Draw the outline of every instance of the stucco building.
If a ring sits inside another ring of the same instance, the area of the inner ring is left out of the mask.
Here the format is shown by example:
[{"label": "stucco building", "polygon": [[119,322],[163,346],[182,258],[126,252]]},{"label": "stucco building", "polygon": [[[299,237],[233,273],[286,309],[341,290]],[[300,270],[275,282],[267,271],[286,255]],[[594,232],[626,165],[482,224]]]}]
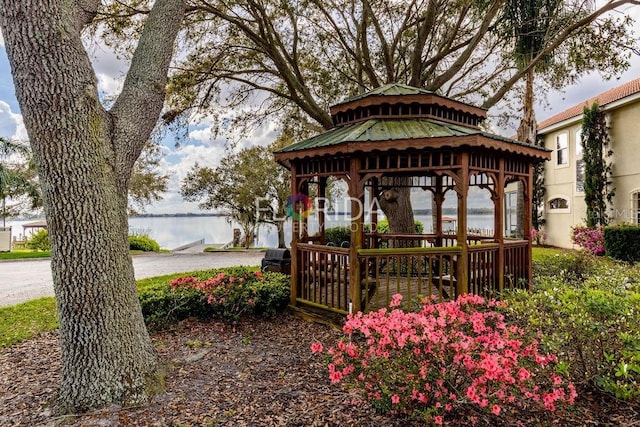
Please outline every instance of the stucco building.
[{"label": "stucco building", "polygon": [[570,236],[570,227],[585,223],[586,208],[583,189],[584,175],[581,140],[582,114],[585,106],[591,106],[596,100],[605,112],[613,154],[609,159],[612,163],[612,178],[615,194],[609,215],[612,224],[629,223],[640,223],[640,78],[623,84],[584,101],[539,123],[538,134],[544,141],[544,146],[552,151],[551,160],[545,164],[545,181],[546,191],[544,207],[545,227],[548,244],[561,247],[572,247]]}]

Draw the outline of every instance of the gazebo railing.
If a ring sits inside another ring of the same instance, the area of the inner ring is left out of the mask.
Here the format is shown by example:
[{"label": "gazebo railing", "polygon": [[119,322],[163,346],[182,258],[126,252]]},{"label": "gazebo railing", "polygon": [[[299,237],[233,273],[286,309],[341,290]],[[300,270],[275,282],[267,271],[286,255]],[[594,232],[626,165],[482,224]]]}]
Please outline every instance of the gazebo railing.
[{"label": "gazebo railing", "polygon": [[[457,269],[462,250],[460,246],[444,247],[421,247],[366,249],[358,249],[359,291],[355,292],[351,287],[350,249],[300,242],[297,246],[297,276],[296,302],[346,315],[354,305],[353,298],[359,295],[361,310],[368,311],[388,306],[392,295],[398,293],[402,295],[405,301],[411,301],[418,296],[432,296],[438,301],[455,299],[458,293]],[[500,245],[496,243],[477,243],[468,246],[467,254],[468,282],[467,291],[488,298],[499,297],[499,255]],[[524,240],[504,242],[504,288],[527,288],[528,242]]]},{"label": "gazebo railing", "polygon": [[499,244],[495,243],[484,243],[486,244],[471,245],[468,249],[468,292],[488,298],[497,298],[498,286],[497,280],[498,274],[498,258]]},{"label": "gazebo railing", "polygon": [[[457,234],[443,234],[439,236],[435,234],[399,234],[385,233],[381,234],[375,233],[365,233],[365,246],[367,249],[374,248],[388,248],[392,247],[396,248],[411,247],[452,247],[457,246]],[[467,240],[469,244],[475,244],[488,241],[493,241],[493,238],[483,235],[468,235]]]},{"label": "gazebo railing", "polygon": [[388,306],[393,294],[402,294],[405,301],[410,301],[419,296],[432,296],[439,301],[451,298],[455,295],[455,273],[456,263],[461,251],[460,247],[436,248],[400,248],[378,249],[365,249],[358,251],[358,257],[363,275],[361,302],[361,307],[366,310],[373,310]]},{"label": "gazebo railing", "polygon": [[316,244],[298,243],[298,278],[297,301],[305,304],[324,308],[344,314],[348,313],[350,300],[349,277],[349,249]]},{"label": "gazebo railing", "polygon": [[504,289],[529,289],[530,284],[528,275],[530,262],[529,261],[528,240],[505,240],[504,245]]}]

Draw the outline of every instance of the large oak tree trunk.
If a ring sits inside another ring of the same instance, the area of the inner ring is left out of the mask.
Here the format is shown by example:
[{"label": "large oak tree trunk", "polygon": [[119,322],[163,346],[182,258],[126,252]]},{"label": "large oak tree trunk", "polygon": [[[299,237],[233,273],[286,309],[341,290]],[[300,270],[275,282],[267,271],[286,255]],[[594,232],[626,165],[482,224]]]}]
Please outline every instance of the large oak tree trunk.
[{"label": "large oak tree trunk", "polygon": [[[403,177],[396,177],[393,181],[397,187],[383,189],[379,197],[379,203],[389,222],[389,233],[394,234],[415,234],[416,230],[410,195],[412,189],[408,185],[411,179]],[[389,242],[391,247],[398,247],[415,246],[415,242],[407,241],[392,241]]]},{"label": "large oak tree trunk", "polygon": [[0,22],[12,70],[17,95],[38,168],[52,248],[51,261],[60,325],[63,376],[58,403],[60,412],[78,412],[115,402],[131,404],[142,401],[161,384],[161,368],[144,323],[135,286],[133,267],[128,250],[127,187],[133,165],[158,118],[163,102],[167,70],[184,6],[181,0],[158,0],[148,18],[121,95],[111,111],[105,111],[99,101],[95,76],[80,37],[81,29],[94,18],[99,1],[91,1],[0,0]]}]

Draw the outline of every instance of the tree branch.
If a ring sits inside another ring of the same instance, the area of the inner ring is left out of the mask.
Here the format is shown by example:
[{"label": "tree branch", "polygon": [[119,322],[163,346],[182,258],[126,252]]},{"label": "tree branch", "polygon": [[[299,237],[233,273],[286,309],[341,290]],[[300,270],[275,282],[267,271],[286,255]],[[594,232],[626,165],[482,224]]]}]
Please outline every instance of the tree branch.
[{"label": "tree branch", "polygon": [[616,1],[610,1],[605,5],[592,13],[568,26],[562,31],[535,57],[530,61],[528,65],[517,72],[508,80],[490,97],[485,100],[482,106],[485,108],[489,108],[493,106],[505,96],[505,95],[513,86],[517,82],[541,61],[545,58],[565,41],[566,41],[571,34],[592,22],[607,12],[626,4],[640,5],[640,1],[636,0],[620,0]]},{"label": "tree branch", "polygon": [[149,14],[124,83],[123,89],[110,112],[113,118],[114,132],[114,140],[120,145],[114,147],[118,169],[127,176],[123,180],[127,181],[132,168],[146,141],[145,135],[149,135],[157,121],[164,103],[168,69],[173,52],[173,46],[183,17],[185,6],[184,0],[158,0]]}]

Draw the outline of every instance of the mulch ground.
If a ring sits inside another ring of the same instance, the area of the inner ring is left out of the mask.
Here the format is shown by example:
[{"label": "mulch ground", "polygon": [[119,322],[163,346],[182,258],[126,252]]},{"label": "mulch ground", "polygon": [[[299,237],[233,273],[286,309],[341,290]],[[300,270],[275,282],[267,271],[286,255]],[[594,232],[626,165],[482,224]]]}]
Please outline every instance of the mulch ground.
[{"label": "mulch ground", "polygon": [[[337,341],[340,332],[319,324],[312,324],[286,314],[275,319],[250,319],[242,321],[234,327],[216,322],[186,321],[153,336],[157,351],[170,367],[166,391],[144,406],[132,408],[114,406],[79,416],[53,417],[51,407],[60,378],[60,358],[56,333],[48,333],[16,346],[0,351],[0,426],[309,426],[420,426],[418,422],[392,415],[378,415],[365,403],[353,404],[354,395],[330,383],[322,358],[310,353],[311,342],[318,341],[329,347]],[[552,414],[537,411],[523,411],[505,414],[499,418],[475,412],[472,406],[464,406],[451,416],[451,425],[470,425],[473,420],[480,426],[627,426],[640,425],[640,408],[604,395],[581,392],[574,408],[558,410]]]}]

